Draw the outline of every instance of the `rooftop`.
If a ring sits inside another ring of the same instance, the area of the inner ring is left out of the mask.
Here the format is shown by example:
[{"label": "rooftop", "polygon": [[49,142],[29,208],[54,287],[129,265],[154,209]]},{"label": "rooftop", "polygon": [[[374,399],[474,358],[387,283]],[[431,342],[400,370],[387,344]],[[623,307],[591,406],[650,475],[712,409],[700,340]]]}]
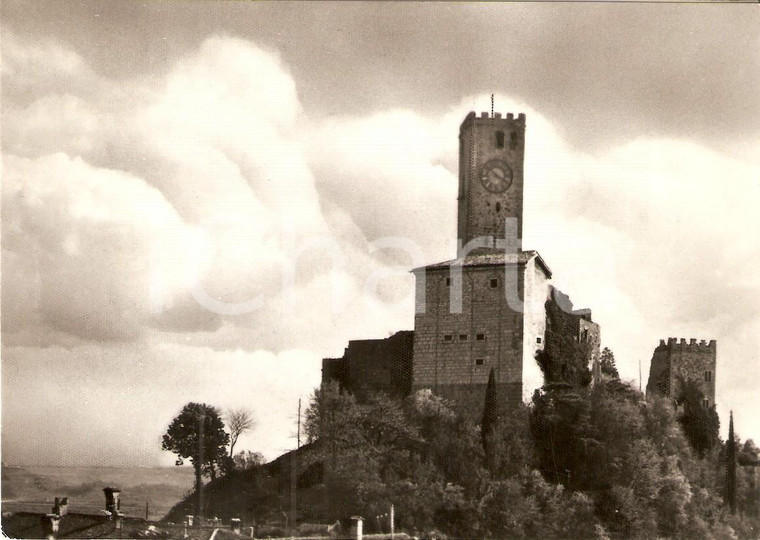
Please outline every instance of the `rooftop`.
[{"label": "rooftop", "polygon": [[538,252],[533,250],[523,251],[522,250],[516,253],[503,253],[505,252],[473,254],[463,258],[458,258],[413,269],[413,273],[420,270],[435,270],[448,268],[453,266],[474,267],[498,266],[508,264],[514,264],[523,265],[535,258],[537,263],[542,269],[549,279],[553,273]]}]

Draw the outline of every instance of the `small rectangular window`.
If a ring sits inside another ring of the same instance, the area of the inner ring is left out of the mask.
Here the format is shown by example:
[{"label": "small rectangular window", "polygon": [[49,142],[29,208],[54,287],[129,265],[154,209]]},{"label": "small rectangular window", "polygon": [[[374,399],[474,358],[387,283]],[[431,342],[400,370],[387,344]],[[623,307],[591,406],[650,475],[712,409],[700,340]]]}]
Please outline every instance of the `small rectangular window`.
[{"label": "small rectangular window", "polygon": [[536,339],[536,343],[539,344],[543,343],[542,342],[542,338],[541,337],[537,337]]},{"label": "small rectangular window", "polygon": [[479,341],[484,341],[485,339],[485,334],[481,333],[480,333],[476,335],[476,340]]},{"label": "small rectangular window", "polygon": [[510,149],[514,151],[517,147],[517,133],[513,131],[513,132],[510,133]]},{"label": "small rectangular window", "polygon": [[490,280],[490,284],[491,288],[497,288],[498,284],[498,279],[494,278],[491,278]]},{"label": "small rectangular window", "polygon": [[496,134],[496,147],[500,149],[505,147],[504,146],[504,132],[502,131],[497,131]]},{"label": "small rectangular window", "polygon": [[706,409],[710,407],[710,404],[708,399],[703,399],[703,405]]},{"label": "small rectangular window", "polygon": [[448,288],[451,284],[451,280],[450,278],[446,278],[446,285]]},{"label": "small rectangular window", "polygon": [[705,375],[705,381],[707,382],[711,382],[711,375],[712,375],[711,371],[705,371],[704,377]]},{"label": "small rectangular window", "polygon": [[475,360],[475,364],[478,366],[483,366],[484,364],[485,363],[483,358],[479,358]]},{"label": "small rectangular window", "polygon": [[448,334],[444,335],[444,341],[447,342],[452,342],[453,340],[453,335],[451,334]]},{"label": "small rectangular window", "polygon": [[467,334],[460,334],[459,336],[459,340],[462,341],[467,341],[468,337]]}]

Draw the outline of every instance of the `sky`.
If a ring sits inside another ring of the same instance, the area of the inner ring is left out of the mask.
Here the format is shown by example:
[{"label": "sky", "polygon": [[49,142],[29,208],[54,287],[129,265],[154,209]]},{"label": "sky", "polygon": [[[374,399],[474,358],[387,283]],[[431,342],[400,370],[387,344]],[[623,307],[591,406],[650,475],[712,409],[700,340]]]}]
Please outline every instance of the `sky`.
[{"label": "sky", "polygon": [[730,409],[741,437],[760,439],[760,283],[760,16],[753,4],[439,3],[93,2],[3,1],[2,8],[2,461],[30,465],[171,465],[176,457],[160,450],[160,439],[171,420],[188,400],[252,410],[258,424],[236,446],[274,457],[294,446],[299,398],[305,407],[320,378],[321,358],[340,356],[349,339],[383,338],[414,325],[412,267],[452,258],[455,253],[458,125],[469,111],[488,111],[493,93],[496,111],[527,114],[523,248],[539,251],[554,273],[554,283],[580,307],[590,307],[624,379],[645,385],[653,349],[666,337],[718,340],[717,401],[724,437]]}]

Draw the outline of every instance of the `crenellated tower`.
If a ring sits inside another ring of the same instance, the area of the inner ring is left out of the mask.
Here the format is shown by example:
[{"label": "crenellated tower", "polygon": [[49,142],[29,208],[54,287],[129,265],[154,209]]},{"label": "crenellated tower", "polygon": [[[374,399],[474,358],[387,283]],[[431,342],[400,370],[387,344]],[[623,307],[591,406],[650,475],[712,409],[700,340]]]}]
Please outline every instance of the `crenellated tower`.
[{"label": "crenellated tower", "polygon": [[[483,112],[479,118],[471,111],[460,126],[459,149],[458,238],[463,245],[477,237],[490,237],[503,240],[509,232],[512,240],[522,238],[523,202],[523,170],[525,143],[525,115],[521,113],[516,117],[510,112],[504,119],[499,112],[492,117]],[[505,221],[508,217],[516,220],[516,230],[505,231]],[[477,251],[482,252],[494,249],[493,242],[490,247]]]},{"label": "crenellated tower", "polygon": [[686,380],[696,383],[702,392],[704,397],[703,405],[708,409],[715,404],[717,345],[715,340],[705,341],[691,338],[687,343],[687,339],[668,338],[667,342],[661,339],[659,345],[655,350],[651,362],[649,377],[646,389],[647,394],[658,394],[668,396],[675,400],[679,400],[681,391],[680,385],[682,380]]}]

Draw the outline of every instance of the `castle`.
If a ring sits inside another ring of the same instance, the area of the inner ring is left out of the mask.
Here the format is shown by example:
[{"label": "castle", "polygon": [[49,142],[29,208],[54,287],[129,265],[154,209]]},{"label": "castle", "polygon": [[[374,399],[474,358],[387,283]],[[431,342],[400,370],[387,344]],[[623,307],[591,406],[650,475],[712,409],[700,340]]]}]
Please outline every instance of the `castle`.
[{"label": "castle", "polygon": [[503,401],[513,405],[530,399],[534,391],[544,385],[543,375],[535,359],[537,352],[542,350],[547,322],[545,304],[553,296],[573,323],[569,326],[573,340],[590,342],[589,365],[596,366],[599,356],[600,328],[592,319],[590,310],[573,310],[569,298],[551,287],[552,271],[538,252],[520,250],[523,217],[524,167],[526,115],[477,114],[470,112],[459,128],[458,246],[456,258],[412,270],[416,280],[416,302],[414,332],[400,332],[386,339],[351,341],[342,358],[323,359],[322,382],[333,379],[359,396],[366,390],[382,391],[391,395],[403,396],[420,389],[430,389],[436,394],[450,399],[465,411],[480,412],[490,371],[494,369],[498,392]]}]

